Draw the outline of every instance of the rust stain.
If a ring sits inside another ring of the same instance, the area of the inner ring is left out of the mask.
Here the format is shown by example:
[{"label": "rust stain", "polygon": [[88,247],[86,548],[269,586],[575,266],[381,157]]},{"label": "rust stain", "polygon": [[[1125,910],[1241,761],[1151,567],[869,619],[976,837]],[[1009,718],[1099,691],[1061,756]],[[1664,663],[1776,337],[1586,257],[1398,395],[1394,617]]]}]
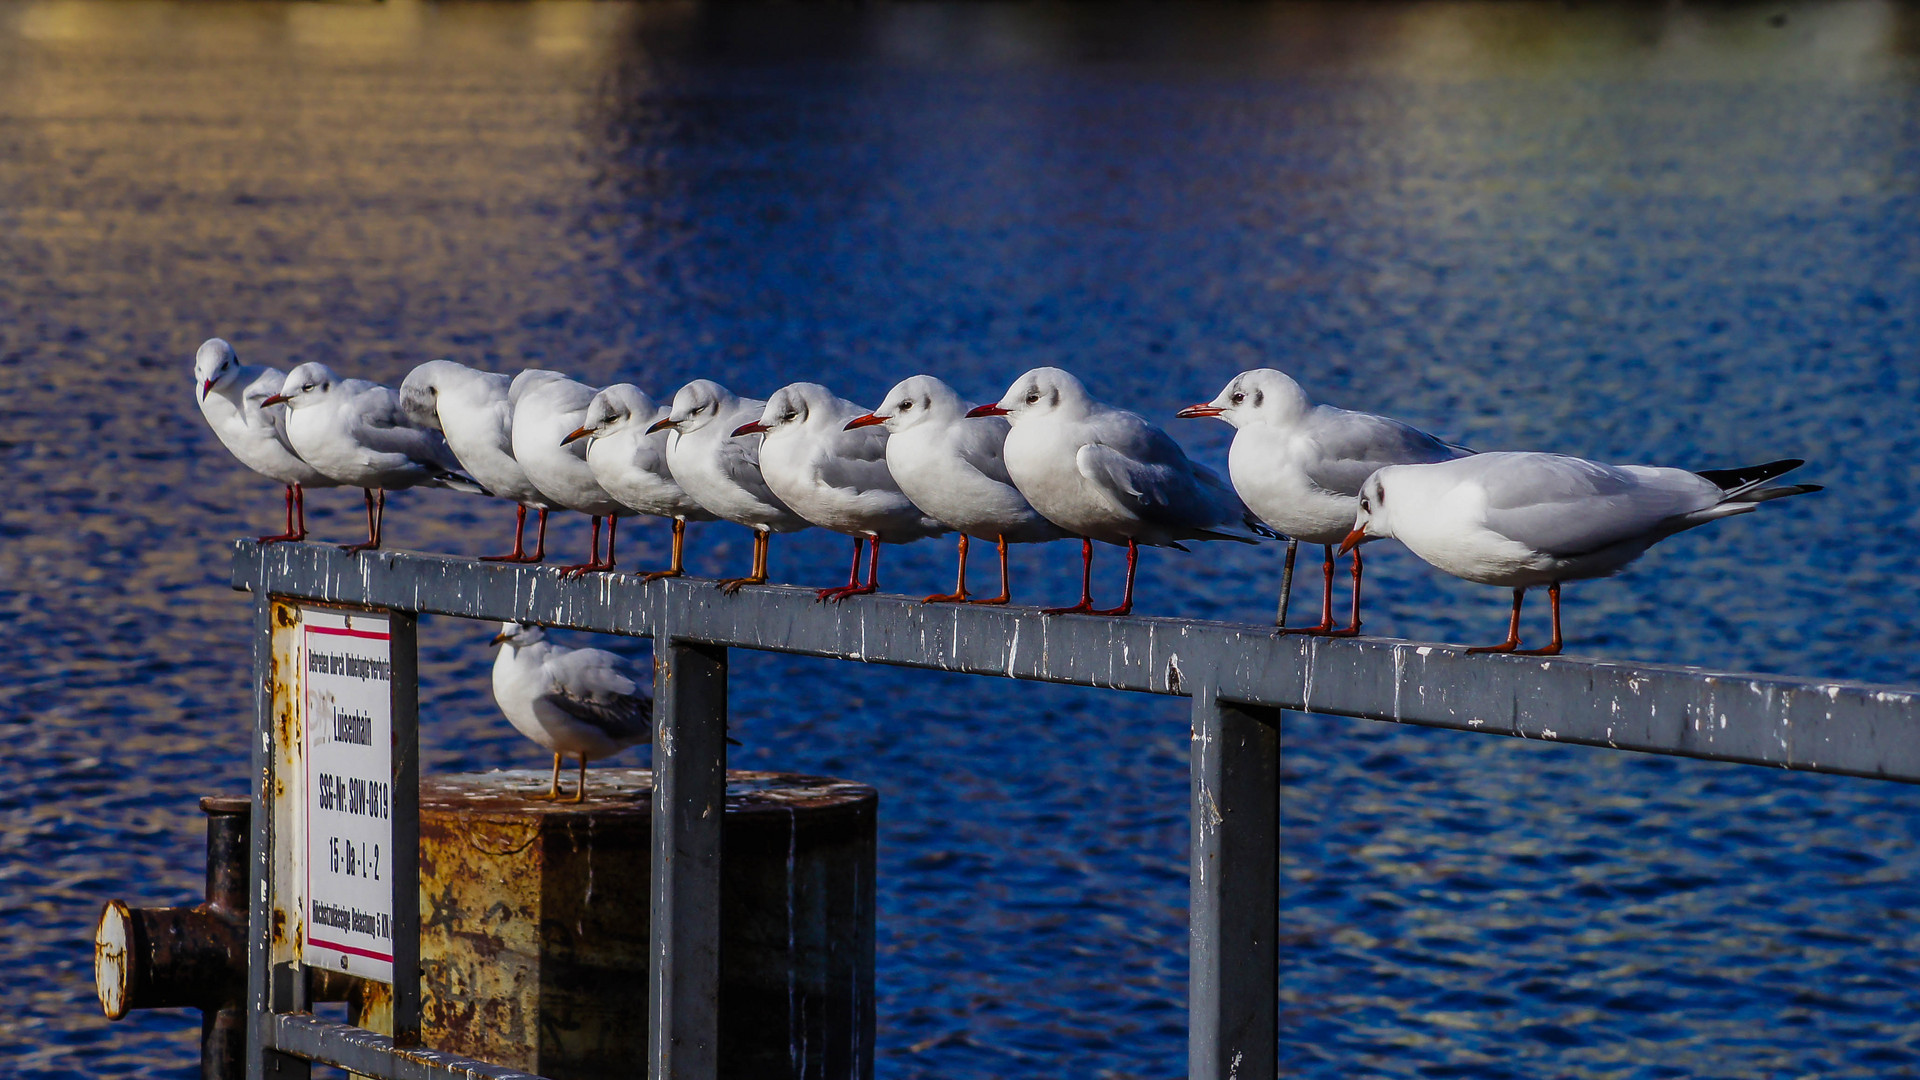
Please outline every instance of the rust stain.
[{"label": "rust stain", "polygon": [[275,944],[285,943],[286,938],[286,913],[283,908],[275,907],[272,913],[272,939]]}]

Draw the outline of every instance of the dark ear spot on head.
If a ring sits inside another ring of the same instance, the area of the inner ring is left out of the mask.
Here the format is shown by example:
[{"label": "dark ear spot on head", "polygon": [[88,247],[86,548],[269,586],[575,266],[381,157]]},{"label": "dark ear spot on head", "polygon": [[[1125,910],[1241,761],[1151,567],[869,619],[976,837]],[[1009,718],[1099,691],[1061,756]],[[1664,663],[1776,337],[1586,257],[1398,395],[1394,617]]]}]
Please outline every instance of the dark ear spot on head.
[{"label": "dark ear spot on head", "polygon": [[1374,498],[1374,503],[1377,508],[1384,508],[1384,486],[1376,482],[1373,486]]},{"label": "dark ear spot on head", "polygon": [[1256,389],[1253,396],[1253,403],[1255,407],[1259,407],[1263,402],[1264,392]]}]

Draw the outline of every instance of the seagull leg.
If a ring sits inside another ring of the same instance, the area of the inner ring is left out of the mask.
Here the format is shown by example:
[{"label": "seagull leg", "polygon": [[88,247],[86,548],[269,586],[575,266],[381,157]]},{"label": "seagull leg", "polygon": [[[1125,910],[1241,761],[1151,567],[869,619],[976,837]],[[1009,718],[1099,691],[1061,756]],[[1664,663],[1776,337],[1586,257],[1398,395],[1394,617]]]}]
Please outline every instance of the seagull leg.
[{"label": "seagull leg", "polygon": [[881,549],[881,542],[877,533],[868,535],[869,549],[867,581],[863,584],[852,586],[831,598],[836,602],[852,595],[865,595],[875,593],[878,588],[878,565]]},{"label": "seagull leg", "polygon": [[1043,609],[1043,614],[1092,613],[1093,609],[1090,588],[1092,545],[1091,539],[1083,537],[1083,570],[1082,593],[1079,603],[1073,607]]},{"label": "seagull leg", "polygon": [[513,552],[507,555],[482,557],[481,561],[513,562],[515,563],[528,561],[523,544],[523,537],[527,508],[524,504],[518,504],[516,508],[516,531]]},{"label": "seagull leg", "polygon": [[549,508],[539,507],[537,513],[537,539],[535,552],[528,556],[526,562],[538,563],[544,561],[544,542],[549,512]]},{"label": "seagull leg", "polygon": [[717,583],[717,587],[729,595],[736,593],[743,585],[764,583],[766,581],[767,551],[771,531],[755,527],[754,532],[755,536],[752,571],[748,577],[740,578],[726,579]]},{"label": "seagull leg", "polygon": [[1008,544],[1004,535],[999,535],[998,540],[998,550],[1002,587],[998,596],[968,601],[975,604],[1002,605],[1010,603],[1010,589],[1008,571]]},{"label": "seagull leg", "polygon": [[1351,552],[1353,585],[1350,622],[1347,627],[1329,630],[1327,635],[1338,637],[1357,636],[1361,628],[1360,607],[1362,572],[1361,550],[1357,547]]},{"label": "seagull leg", "polygon": [[1549,645],[1543,648],[1527,650],[1516,650],[1517,654],[1549,656],[1560,654],[1563,644],[1561,619],[1560,592],[1560,583],[1556,581],[1549,585],[1549,594],[1552,618],[1552,637]]},{"label": "seagull leg", "polygon": [[579,754],[580,759],[577,788],[575,796],[571,801],[576,804],[584,803],[587,778],[587,758],[585,754]]},{"label": "seagull leg", "polygon": [[1298,546],[1298,540],[1289,538],[1283,566],[1283,574],[1275,625],[1278,628],[1284,628],[1289,605],[1293,577]]},{"label": "seagull leg", "polygon": [[303,531],[295,531],[295,494],[297,485],[286,485],[285,494],[285,530],[280,534],[257,537],[257,543],[264,544],[297,541],[303,538]]},{"label": "seagull leg", "polygon": [[1331,545],[1324,545],[1322,620],[1317,626],[1298,628],[1281,628],[1279,633],[1287,634],[1326,635],[1335,627],[1332,611],[1333,591],[1333,581],[1335,570],[1335,551]]},{"label": "seagull leg", "polygon": [[859,589],[859,566],[866,541],[864,537],[855,536],[854,547],[847,585],[818,589],[816,597],[817,601],[837,601]]},{"label": "seagull leg", "polygon": [[1508,634],[1505,641],[1496,645],[1467,648],[1466,653],[1509,653],[1517,651],[1520,641],[1519,632],[1521,613],[1526,587],[1522,586],[1513,589],[1513,601]]},{"label": "seagull leg", "polygon": [[296,534],[295,541],[304,541],[307,535],[304,513],[304,485],[295,483],[294,490],[297,520]]},{"label": "seagull leg", "polygon": [[552,779],[549,793],[544,796],[535,796],[548,801],[559,801],[559,775],[562,759],[561,753],[556,752],[553,757],[553,768]]},{"label": "seagull leg", "polygon": [[958,572],[955,591],[951,594],[938,594],[925,597],[923,603],[943,603],[948,602],[963,603],[968,602],[969,595],[966,585],[966,573],[969,544],[969,537],[962,532],[958,542]]},{"label": "seagull leg", "polygon": [[354,554],[371,549],[378,549],[381,543],[381,528],[384,511],[384,489],[379,489],[377,504],[374,489],[363,489],[367,514],[369,539],[361,543],[341,546],[343,551]]},{"label": "seagull leg", "polygon": [[614,523],[618,519],[610,515],[605,516],[609,523],[609,559],[603,563],[600,556],[600,536],[602,515],[592,515],[591,547],[590,558],[586,563],[570,565],[561,569],[562,577],[580,576],[587,573],[605,571],[613,565],[611,558]]},{"label": "seagull leg", "polygon": [[642,577],[643,583],[670,577],[677,577],[683,575],[683,549],[685,529],[685,519],[677,517],[672,519],[672,533],[670,566],[667,570],[648,573]]},{"label": "seagull leg", "polygon": [[1122,602],[1118,607],[1092,611],[1091,614],[1107,616],[1124,616],[1130,613],[1133,601],[1134,584],[1137,565],[1138,547],[1137,541],[1130,537],[1128,541],[1127,568]]}]

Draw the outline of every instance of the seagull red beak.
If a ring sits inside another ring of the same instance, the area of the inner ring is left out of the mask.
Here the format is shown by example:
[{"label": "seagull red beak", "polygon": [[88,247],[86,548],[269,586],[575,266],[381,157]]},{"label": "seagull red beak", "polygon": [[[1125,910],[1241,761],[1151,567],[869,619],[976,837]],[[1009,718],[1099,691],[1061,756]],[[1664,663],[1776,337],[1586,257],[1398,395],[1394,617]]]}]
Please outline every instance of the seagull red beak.
[{"label": "seagull red beak", "polygon": [[1348,533],[1337,552],[1338,556],[1344,556],[1356,547],[1370,539],[1362,529],[1355,529]]},{"label": "seagull red beak", "polygon": [[850,430],[884,424],[888,418],[875,415],[870,413],[853,418],[846,423],[843,430]]},{"label": "seagull red beak", "polygon": [[215,380],[211,379],[203,381],[201,393],[203,397],[207,393],[209,393],[215,384]]},{"label": "seagull red beak", "polygon": [[262,407],[284,403],[288,400],[286,396],[282,394],[275,394],[261,401]]},{"label": "seagull red beak", "polygon": [[495,635],[488,644],[493,645],[497,645],[508,641],[509,637],[504,631]]},{"label": "seagull red beak", "polygon": [[965,414],[968,417],[1007,416],[1011,411],[1001,407],[997,404],[983,404],[972,409]]},{"label": "seagull red beak", "polygon": [[664,417],[653,424],[647,429],[647,433],[650,434],[669,429],[677,429],[678,425],[671,417]]},{"label": "seagull red beak", "polygon": [[567,445],[592,434],[590,430],[583,427],[575,429],[561,440],[561,445]]},{"label": "seagull red beak", "polygon": [[740,426],[732,432],[732,436],[738,436],[756,433],[764,433],[770,430],[768,426],[758,421],[754,421]]},{"label": "seagull red beak", "polygon": [[1210,404],[1195,404],[1179,410],[1175,415],[1179,418],[1196,418],[1217,417],[1223,415],[1224,409]]}]

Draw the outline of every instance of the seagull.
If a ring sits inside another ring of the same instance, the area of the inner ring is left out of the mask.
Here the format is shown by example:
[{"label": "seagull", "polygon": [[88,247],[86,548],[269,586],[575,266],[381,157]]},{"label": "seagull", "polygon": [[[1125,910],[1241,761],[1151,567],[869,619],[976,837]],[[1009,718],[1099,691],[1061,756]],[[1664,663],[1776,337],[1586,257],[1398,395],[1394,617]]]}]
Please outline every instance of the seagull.
[{"label": "seagull", "polygon": [[589,438],[586,457],[590,469],[601,486],[624,506],[640,514],[672,519],[671,567],[644,575],[645,581],[682,575],[685,522],[713,520],[714,516],[699,505],[674,481],[666,460],[666,445],[672,435],[650,430],[655,422],[667,416],[670,410],[658,405],[634,384],[620,383],[601,389],[591,401],[580,425],[563,440],[563,444]]},{"label": "seagull", "polygon": [[[1281,631],[1348,637],[1359,633],[1362,565],[1357,547],[1352,553],[1353,596],[1349,625],[1336,629],[1333,616],[1334,551],[1352,528],[1361,486],[1374,471],[1386,465],[1440,462],[1464,456],[1472,452],[1387,417],[1314,405],[1294,380],[1276,369],[1260,368],[1238,374],[1210,403],[1189,406],[1175,414],[1181,418],[1219,417],[1237,429],[1229,454],[1229,476],[1237,493],[1264,523],[1289,539],[1282,595]],[[1324,545],[1322,618],[1318,626],[1286,630],[1284,605],[1299,541]]]},{"label": "seagull", "polygon": [[[1507,639],[1498,645],[1472,648],[1468,652],[1522,652],[1532,655],[1557,655],[1562,649],[1560,593],[1564,581],[1611,576],[1664,538],[1719,518],[1751,512],[1762,502],[1821,490],[1820,485],[1773,485],[1768,482],[1804,464],[1795,458],[1741,468],[1693,472],[1671,467],[1615,466],[1547,452],[1482,453],[1442,463],[1390,466],[1375,472],[1362,487],[1355,523],[1342,544],[1341,554],[1373,538],[1393,537],[1439,570],[1469,581],[1513,588],[1513,603]],[[1552,607],[1552,640],[1544,649],[1519,650],[1519,619],[1526,589],[1546,584]]]},{"label": "seagull", "polygon": [[289,443],[301,458],[338,483],[362,488],[366,503],[369,539],[343,548],[355,552],[380,547],[386,491],[419,486],[434,486],[487,495],[485,487],[464,474],[440,433],[413,425],[400,406],[398,393],[387,387],[360,379],[340,379],[323,363],[309,361],[290,370],[280,391],[263,400],[262,405],[287,404],[286,426]]},{"label": "seagull", "polygon": [[[881,542],[904,543],[945,533],[948,528],[925,513],[904,494],[891,475],[887,463],[887,432],[848,426],[863,410],[817,383],[795,382],[777,390],[767,402],[760,419],[735,428],[733,435],[764,434],[761,457],[764,478],[775,496],[812,524],[854,537],[853,561],[847,585],[818,590],[819,600],[839,602],[848,596],[875,593]],[[860,583],[858,574],[862,547],[872,542],[866,583]]]},{"label": "seagull", "polygon": [[[509,398],[510,378],[503,374],[483,371],[444,359],[421,364],[406,376],[399,390],[401,407],[415,424],[441,432],[464,470],[496,496],[517,502],[515,547],[510,555],[485,557],[482,561],[539,562],[544,558],[544,537],[550,504],[514,458],[511,441],[512,413]],[[536,550],[529,555],[522,544],[528,507],[538,510]]]},{"label": "seagull", "polygon": [[[568,436],[579,427],[597,391],[554,370],[529,369],[514,377],[510,390],[513,454],[537,489],[554,505],[592,516],[591,550],[588,562],[564,567],[562,573],[569,576],[613,570],[615,563],[615,542],[618,516],[631,512],[599,484],[586,460],[586,446],[569,444]],[[602,517],[607,520],[607,555],[602,561],[599,543]]]},{"label": "seagull", "polygon": [[258,537],[259,543],[305,540],[304,488],[337,486],[335,481],[302,460],[293,450],[287,439],[284,413],[267,411],[264,402],[282,389],[284,373],[270,367],[242,365],[228,341],[214,337],[201,344],[195,359],[195,389],[200,410],[220,442],[244,465],[286,487],[286,526],[282,534]]},{"label": "seagull", "polygon": [[[1126,615],[1131,609],[1139,544],[1184,549],[1178,541],[1223,539],[1257,544],[1269,532],[1215,473],[1191,461],[1168,434],[1139,415],[1094,401],[1076,377],[1056,367],[1034,368],[1015,381],[997,404],[977,406],[968,416],[1006,416],[1012,425],[1005,445],[1005,463],[1017,489],[1039,513],[1083,542],[1083,588],[1078,605],[1048,612]],[[1128,566],[1122,604],[1112,609],[1094,609],[1090,593],[1092,540],[1128,546]]]},{"label": "seagull", "polygon": [[705,509],[718,518],[750,527],[755,536],[752,569],[747,577],[721,580],[718,587],[730,594],[747,584],[765,583],[767,576],[767,552],[771,532],[795,532],[810,525],[772,492],[762,474],[760,463],[761,438],[733,438],[738,426],[757,420],[763,413],[764,401],[739,397],[712,380],[699,379],[685,385],[676,393],[669,415],[653,423],[648,432],[671,430],[667,446],[668,466],[676,482]]},{"label": "seagull", "polygon": [[[957,583],[953,594],[927,596],[925,602],[959,602],[1002,604],[1009,603],[1008,544],[1062,539],[1069,535],[1035,511],[1014,486],[1002,454],[1010,425],[1002,416],[967,417],[962,399],[948,384],[931,375],[915,375],[893,386],[878,409],[848,421],[847,429],[883,424],[887,432],[886,463],[895,483],[917,507],[959,534]],[[971,600],[966,584],[969,537],[998,543],[1002,587],[998,596]]]},{"label": "seagull", "polygon": [[503,714],[517,731],[553,753],[553,778],[547,799],[560,800],[559,777],[563,754],[576,755],[580,761],[578,785],[572,803],[585,801],[587,761],[607,757],[651,737],[652,696],[641,688],[622,659],[609,651],[591,648],[574,649],[548,642],[543,628],[506,621],[491,642],[501,646],[492,673],[493,695]]}]

